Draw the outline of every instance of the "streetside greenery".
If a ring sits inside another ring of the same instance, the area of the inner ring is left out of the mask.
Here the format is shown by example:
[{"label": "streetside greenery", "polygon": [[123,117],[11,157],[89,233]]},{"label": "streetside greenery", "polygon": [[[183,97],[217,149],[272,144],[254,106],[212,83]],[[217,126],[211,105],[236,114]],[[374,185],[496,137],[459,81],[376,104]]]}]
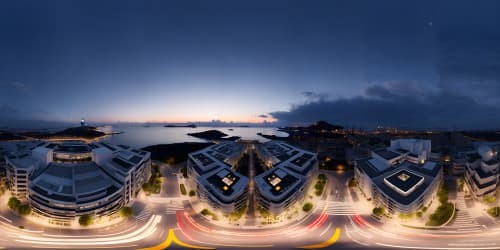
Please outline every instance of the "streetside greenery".
[{"label": "streetside greenery", "polygon": [[31,214],[31,207],[28,205],[30,204],[23,204],[20,200],[15,197],[10,197],[7,204],[9,208],[18,214],[24,216]]},{"label": "streetside greenery", "polygon": [[327,177],[323,174],[319,174],[317,178],[317,181],[314,187],[315,188],[315,192],[316,196],[321,196],[325,187],[327,179]]},{"label": "streetside greenery", "polygon": [[447,188],[444,184],[439,190],[437,194],[440,204],[440,205],[433,214],[430,215],[429,218],[428,222],[425,224],[428,226],[440,226],[447,222],[451,217],[454,213],[454,209],[455,209],[454,205],[452,203],[448,202],[448,190]]}]

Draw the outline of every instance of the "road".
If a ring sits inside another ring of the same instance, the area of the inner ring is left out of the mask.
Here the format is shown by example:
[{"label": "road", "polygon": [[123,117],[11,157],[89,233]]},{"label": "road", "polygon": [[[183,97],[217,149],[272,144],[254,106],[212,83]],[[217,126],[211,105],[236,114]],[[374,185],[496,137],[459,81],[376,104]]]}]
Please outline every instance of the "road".
[{"label": "road", "polygon": [[[446,227],[440,230],[428,230],[407,228],[393,224],[383,224],[374,219],[360,207],[353,206],[353,200],[361,198],[353,195],[346,186],[347,180],[352,177],[352,172],[337,173],[327,172],[328,180],[327,191],[322,197],[321,201],[315,204],[315,209],[309,216],[284,226],[270,228],[255,226],[251,229],[222,227],[211,223],[201,216],[193,212],[189,201],[179,193],[177,177],[174,173],[165,170],[166,166],[161,167],[165,180],[164,186],[167,190],[156,197],[147,197],[136,201],[134,205],[135,214],[133,218],[105,228],[76,230],[72,229],[57,229],[39,226],[15,215],[4,207],[0,208],[1,215],[0,220],[0,246],[9,249],[46,248],[61,249],[90,249],[94,248],[105,249],[138,249],[147,247],[162,246],[195,248],[202,247],[229,249],[265,248],[292,249],[306,245],[318,245],[331,248],[346,249],[397,249],[500,249],[500,228],[486,217],[474,227]],[[335,238],[336,228],[340,229],[340,236]],[[462,198],[460,192],[456,198]],[[332,245],[328,242],[335,239]],[[253,155],[250,159],[253,165]],[[23,225],[24,229],[18,228]]]},{"label": "road", "polygon": [[245,225],[250,226],[255,225],[256,222],[255,217],[255,184],[254,180],[255,174],[254,157],[254,153],[253,150],[249,149],[249,146],[247,146],[247,152],[249,156],[248,169],[248,176],[249,180],[248,195],[249,199],[247,209]]}]

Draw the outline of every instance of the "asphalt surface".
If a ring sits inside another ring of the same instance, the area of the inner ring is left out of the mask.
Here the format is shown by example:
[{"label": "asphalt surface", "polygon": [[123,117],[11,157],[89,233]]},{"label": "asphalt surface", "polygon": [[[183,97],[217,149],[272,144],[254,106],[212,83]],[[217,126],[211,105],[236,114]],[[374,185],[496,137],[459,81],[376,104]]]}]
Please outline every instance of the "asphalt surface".
[{"label": "asphalt surface", "polygon": [[[323,244],[332,238],[336,229],[340,229],[340,235],[333,244],[324,246],[329,249],[391,249],[395,248],[410,249],[500,249],[500,227],[488,217],[480,218],[475,222],[478,226],[445,227],[439,230],[413,229],[391,224],[383,224],[374,219],[370,215],[358,214],[358,208],[352,206],[352,199],[360,199],[345,184],[352,176],[352,172],[337,173],[327,172],[328,182],[326,191],[312,213],[306,217],[283,226],[275,227],[255,226],[251,229],[225,227],[213,224],[202,216],[193,212],[187,197],[181,195],[175,169],[167,170],[168,166],[161,166],[165,178],[164,189],[158,197],[148,197],[135,201],[133,208],[135,217],[105,228],[80,230],[44,227],[21,218],[11,212],[4,206],[0,207],[0,247],[11,249],[46,248],[53,249],[137,249],[156,246],[165,243],[170,230],[173,230],[177,240],[183,244],[189,244],[196,247],[200,246],[221,249],[246,249],[250,248],[267,249],[295,249],[306,245]],[[179,248],[180,244],[173,242],[170,248]],[[18,228],[22,225],[24,229]]]}]

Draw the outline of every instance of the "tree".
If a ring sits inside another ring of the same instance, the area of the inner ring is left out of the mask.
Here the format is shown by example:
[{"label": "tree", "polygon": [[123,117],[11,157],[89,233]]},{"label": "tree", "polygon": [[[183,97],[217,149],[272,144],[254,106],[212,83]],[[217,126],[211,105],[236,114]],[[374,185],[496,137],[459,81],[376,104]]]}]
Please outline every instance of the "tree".
[{"label": "tree", "polygon": [[13,210],[16,211],[18,210],[21,205],[21,204],[20,200],[15,197],[10,197],[8,203],[8,207]]},{"label": "tree", "polygon": [[182,169],[181,167],[181,173],[182,173],[184,178],[187,178],[188,176],[187,171],[187,167],[183,167]]},{"label": "tree", "polygon": [[125,206],[120,209],[120,215],[126,218],[130,218],[132,216],[133,212],[131,207],[129,207]]},{"label": "tree", "polygon": [[92,219],[91,215],[87,214],[82,216],[79,219],[79,224],[82,226],[87,226],[91,224],[92,223]]},{"label": "tree", "polygon": [[169,157],[166,161],[167,164],[171,165],[175,165],[176,161],[174,157]]},{"label": "tree", "polygon": [[358,184],[357,181],[353,178],[349,180],[348,186],[351,188],[357,187]]},{"label": "tree", "polygon": [[148,182],[147,182],[143,184],[142,187],[145,192],[151,192],[151,188],[152,188],[150,183]]},{"label": "tree", "polygon": [[485,203],[491,204],[496,202],[496,197],[492,195],[488,195],[483,198],[483,199]]},{"label": "tree", "polygon": [[190,196],[192,197],[196,195],[196,192],[194,190],[190,190],[189,195]]},{"label": "tree", "polygon": [[186,189],[184,184],[180,184],[180,190],[182,195],[186,195],[187,193]]},{"label": "tree", "polygon": [[19,206],[17,211],[18,211],[19,214],[23,216],[29,215],[31,212],[31,207],[27,204],[23,204]]},{"label": "tree", "polygon": [[385,209],[382,207],[374,207],[372,211],[374,215],[379,216],[383,216],[381,215],[385,214]]},{"label": "tree", "polygon": [[304,212],[308,212],[311,211],[312,207],[313,209],[313,204],[308,202],[309,203],[305,203],[303,206],[303,210]]}]

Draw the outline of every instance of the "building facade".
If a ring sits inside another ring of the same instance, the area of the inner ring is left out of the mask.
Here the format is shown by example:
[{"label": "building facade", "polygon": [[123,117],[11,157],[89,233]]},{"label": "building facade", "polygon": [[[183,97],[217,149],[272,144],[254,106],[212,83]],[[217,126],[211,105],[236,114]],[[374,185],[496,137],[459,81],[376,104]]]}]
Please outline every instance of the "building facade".
[{"label": "building facade", "polygon": [[496,196],[497,188],[499,184],[499,175],[500,157],[498,153],[500,148],[500,144],[495,143],[493,144],[483,144],[477,146],[477,152],[471,153],[466,156],[467,160],[465,164],[465,182],[469,191],[475,199],[482,199],[487,196]]},{"label": "building facade", "polygon": [[191,189],[196,189],[198,198],[209,205],[213,208],[224,213],[230,213],[241,208],[247,204],[248,196],[248,178],[239,174],[233,169],[243,153],[244,145],[236,142],[222,142],[189,154],[188,153],[187,170],[189,178],[188,183]]},{"label": "building facade", "polygon": [[305,193],[310,186],[318,171],[318,162],[316,154],[296,147],[284,142],[278,141],[270,141],[263,144],[259,144],[256,148],[257,155],[263,161],[266,166],[267,170],[255,177],[257,201],[260,206],[275,215],[279,214],[286,210],[298,202],[304,201]]},{"label": "building facade", "polygon": [[354,171],[356,180],[358,181],[359,187],[365,196],[372,199],[377,205],[386,207],[389,212],[394,213],[410,213],[415,211],[430,203],[443,181],[443,172],[441,167],[438,162],[427,160],[430,155],[431,145],[429,140],[404,139],[402,140],[393,140],[390,147],[372,151],[369,158],[356,161]]},{"label": "building facade", "polygon": [[[259,206],[274,214],[279,214],[286,210],[297,202],[303,200],[307,189],[318,170],[318,163],[316,154],[298,148],[283,142],[272,141],[262,144],[256,143],[255,149],[259,158],[266,164],[265,171],[254,177],[256,200]],[[189,185],[197,189],[199,198],[214,208],[224,213],[232,212],[247,204],[248,198],[248,187],[250,180],[236,172],[234,168],[244,152],[244,147],[241,143],[229,142],[223,142],[189,154],[187,167],[189,178]]]},{"label": "building facade", "polygon": [[88,144],[78,141],[66,141],[62,142],[42,142],[27,151],[11,153],[5,157],[7,168],[7,181],[13,196],[29,202],[34,212],[48,217],[55,222],[64,223],[82,215],[108,215],[113,213],[130,202],[140,190],[142,184],[148,180],[151,174],[151,164],[150,153],[121,145],[116,146],[101,142]]}]

